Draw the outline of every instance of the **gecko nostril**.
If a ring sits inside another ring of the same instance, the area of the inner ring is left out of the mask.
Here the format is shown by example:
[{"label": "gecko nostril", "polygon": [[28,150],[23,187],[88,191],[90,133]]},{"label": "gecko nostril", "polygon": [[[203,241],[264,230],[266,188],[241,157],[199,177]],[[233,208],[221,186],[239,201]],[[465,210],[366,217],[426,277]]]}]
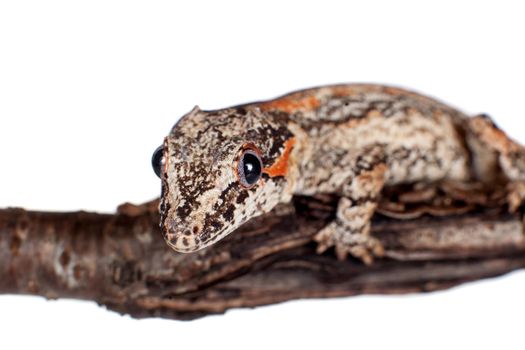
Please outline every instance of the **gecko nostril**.
[{"label": "gecko nostril", "polygon": [[192,230],[195,235],[199,233],[200,229],[201,228],[197,225],[193,226]]}]

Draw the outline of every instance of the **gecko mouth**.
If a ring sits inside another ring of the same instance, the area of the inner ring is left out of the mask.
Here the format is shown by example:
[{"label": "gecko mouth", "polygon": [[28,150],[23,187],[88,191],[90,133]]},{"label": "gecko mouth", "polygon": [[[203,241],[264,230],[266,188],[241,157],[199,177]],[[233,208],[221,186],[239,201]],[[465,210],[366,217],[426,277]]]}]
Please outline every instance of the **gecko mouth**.
[{"label": "gecko mouth", "polygon": [[188,225],[180,220],[172,218],[168,215],[163,222],[162,232],[165,239],[169,246],[176,251],[182,253],[191,253],[205,248],[227,235],[231,231],[223,230],[218,231],[211,227],[204,227],[196,223]]},{"label": "gecko mouth", "polygon": [[161,209],[161,213],[162,221],[161,230],[165,240],[169,246],[177,252],[186,253],[194,252],[204,248],[213,242],[217,235],[213,227],[209,227],[188,216],[182,216],[176,214],[178,203],[174,203],[168,198],[161,202],[170,203]]},{"label": "gecko mouth", "polygon": [[164,237],[169,246],[176,251],[185,253],[190,252],[196,251],[203,247],[202,242],[197,239],[198,235],[193,233],[196,231],[195,226],[191,229],[177,220],[168,218],[164,220],[163,231]]}]

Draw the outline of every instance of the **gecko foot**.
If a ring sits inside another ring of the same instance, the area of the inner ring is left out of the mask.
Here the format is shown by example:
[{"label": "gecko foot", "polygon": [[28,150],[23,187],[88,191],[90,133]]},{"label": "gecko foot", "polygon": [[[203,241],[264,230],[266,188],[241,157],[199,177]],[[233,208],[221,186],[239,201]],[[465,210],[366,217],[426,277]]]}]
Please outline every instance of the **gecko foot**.
[{"label": "gecko foot", "polygon": [[334,222],[332,222],[315,235],[314,239],[318,244],[316,253],[321,254],[329,248],[334,246],[338,260],[345,260],[349,254],[352,256],[361,260],[367,265],[371,265],[373,263],[374,257],[379,257],[384,255],[384,250],[381,244],[376,238],[372,237],[367,233],[353,233]]}]

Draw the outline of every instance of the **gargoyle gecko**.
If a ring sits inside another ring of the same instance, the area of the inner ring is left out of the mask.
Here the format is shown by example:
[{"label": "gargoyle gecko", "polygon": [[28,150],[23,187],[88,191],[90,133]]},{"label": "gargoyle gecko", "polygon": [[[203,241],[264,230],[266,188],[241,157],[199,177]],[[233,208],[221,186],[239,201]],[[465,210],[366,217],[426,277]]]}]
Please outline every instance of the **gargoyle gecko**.
[{"label": "gargoyle gecko", "polygon": [[[380,243],[370,235],[370,222],[383,187],[396,184],[422,182],[430,183],[446,179],[458,181],[474,180],[488,182],[502,176],[512,183],[525,180],[525,149],[511,140],[484,114],[470,118],[461,112],[431,98],[398,88],[376,85],[350,84],[321,87],[294,92],[272,100],[247,104],[213,111],[203,111],[196,107],[177,122],[153,157],[153,167],[162,180],[161,225],[165,240],[177,252],[192,252],[213,244],[252,218],[272,210],[277,204],[290,201],[293,195],[336,194],[340,196],[335,220],[315,235],[319,254],[334,245],[338,259],[345,259],[349,253],[368,264],[384,253]],[[510,207],[515,208],[520,204],[513,200]]]}]

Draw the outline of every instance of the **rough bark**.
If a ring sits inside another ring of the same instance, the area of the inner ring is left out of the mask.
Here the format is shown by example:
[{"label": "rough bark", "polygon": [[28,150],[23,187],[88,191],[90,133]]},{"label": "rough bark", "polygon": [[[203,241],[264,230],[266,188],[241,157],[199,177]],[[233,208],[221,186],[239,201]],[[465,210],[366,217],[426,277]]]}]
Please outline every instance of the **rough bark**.
[{"label": "rough bark", "polygon": [[500,275],[525,266],[525,242],[520,214],[509,214],[501,191],[481,189],[475,186],[464,188],[444,184],[437,188],[404,188],[387,191],[378,215],[374,217],[373,232],[385,246],[386,256],[367,267],[357,260],[337,261],[332,251],[321,255],[316,254],[312,236],[333,217],[335,199],[330,197],[296,198],[292,204],[283,206],[264,216],[253,220],[214,246],[193,254],[177,254],[164,243],[158,228],[158,215],[154,209],[155,203],[141,206],[123,205],[115,215],[82,212],[66,213],[31,212],[20,209],[0,209],[0,293],[31,294],[54,298],[63,297],[94,300],[110,309],[137,317],[155,316],[182,319],[189,319],[222,312],[234,307],[251,307],[300,298],[339,297],[366,293],[385,294],[435,291],[477,279]]}]

